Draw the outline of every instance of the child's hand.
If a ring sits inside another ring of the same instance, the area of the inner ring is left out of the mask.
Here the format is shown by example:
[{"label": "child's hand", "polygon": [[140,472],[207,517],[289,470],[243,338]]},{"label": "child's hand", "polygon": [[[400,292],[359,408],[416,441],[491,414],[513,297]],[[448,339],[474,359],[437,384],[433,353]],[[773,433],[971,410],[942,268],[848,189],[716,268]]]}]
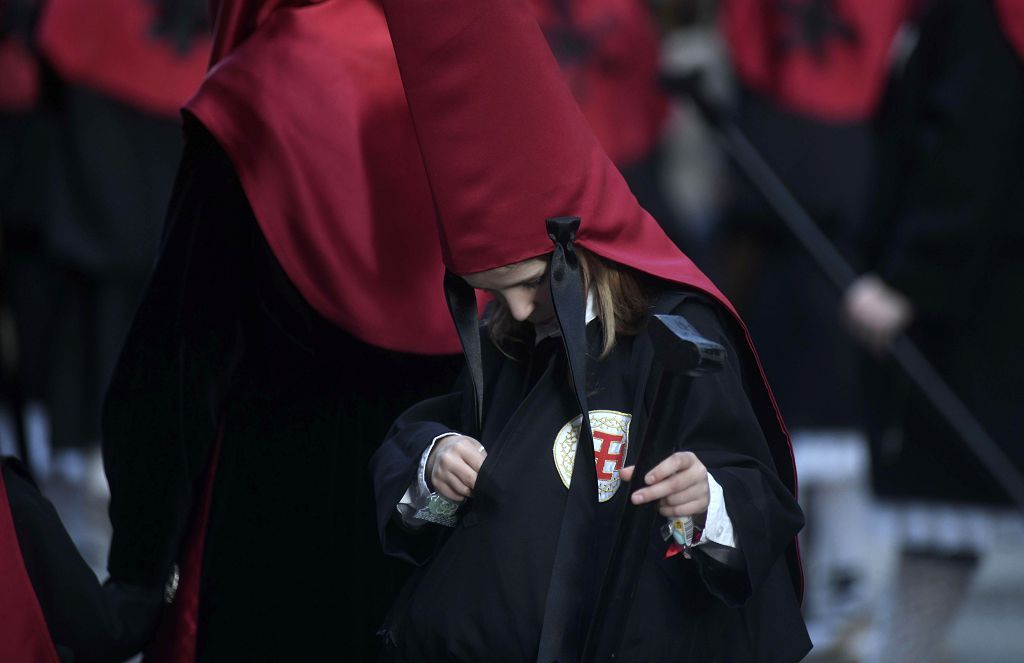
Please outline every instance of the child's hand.
[{"label": "child's hand", "polygon": [[474,438],[461,435],[453,435],[440,439],[435,445],[429,456],[425,472],[432,489],[444,497],[455,502],[461,502],[472,494],[480,467],[486,455],[484,447]]},{"label": "child's hand", "polygon": [[[676,452],[660,463],[643,478],[646,487],[632,494],[632,503],[640,505],[658,500],[660,515],[671,518],[704,515],[708,508],[710,495],[707,469],[692,452]],[[630,466],[620,469],[620,476],[625,481],[631,481],[636,466]]]}]

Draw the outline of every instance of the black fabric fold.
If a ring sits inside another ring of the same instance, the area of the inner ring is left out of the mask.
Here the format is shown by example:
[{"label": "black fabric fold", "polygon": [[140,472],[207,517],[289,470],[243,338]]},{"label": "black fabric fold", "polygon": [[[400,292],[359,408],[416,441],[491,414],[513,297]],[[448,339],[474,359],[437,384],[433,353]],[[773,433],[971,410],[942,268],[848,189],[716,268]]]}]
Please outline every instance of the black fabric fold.
[{"label": "black fabric fold", "polygon": [[582,415],[572,474],[547,595],[537,660],[544,663],[559,661],[565,663],[578,660],[584,625],[588,623],[593,602],[586,599],[594,586],[595,572],[593,558],[587,552],[593,549],[597,500],[596,487],[597,483],[596,470],[592,454],[593,440],[587,404],[586,381],[586,343],[585,296],[579,262],[573,244],[580,221],[580,217],[555,217],[547,220],[547,231],[555,246],[549,269],[552,304],[561,332],[569,369],[570,380]]},{"label": "black fabric fold", "polygon": [[477,303],[474,289],[460,277],[446,270],[444,282],[446,300],[464,352],[468,377],[472,384],[475,398],[475,422],[478,432],[482,429],[484,396],[483,391],[483,365]]}]

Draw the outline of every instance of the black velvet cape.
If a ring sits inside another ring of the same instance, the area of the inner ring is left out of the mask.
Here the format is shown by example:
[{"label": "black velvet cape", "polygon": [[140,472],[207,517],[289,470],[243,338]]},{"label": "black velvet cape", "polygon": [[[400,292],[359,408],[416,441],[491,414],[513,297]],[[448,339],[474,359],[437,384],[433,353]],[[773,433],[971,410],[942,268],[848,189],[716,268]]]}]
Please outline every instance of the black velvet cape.
[{"label": "black velvet cape", "polygon": [[457,369],[458,358],[415,356],[386,351],[355,339],[317,314],[290,283],[264,240],[228,157],[199,123],[186,117],[186,149],[175,186],[159,258],[123,350],[107,397],[104,415],[104,459],[111,489],[112,548],[108,566],[113,579],[144,587],[163,586],[181,554],[182,541],[197,508],[196,497],[218,429],[222,437],[203,552],[198,615],[198,661],[251,660],[372,660],[377,651],[376,631],[398,583],[376,540],[367,460],[395,417],[411,403],[451,385]]}]

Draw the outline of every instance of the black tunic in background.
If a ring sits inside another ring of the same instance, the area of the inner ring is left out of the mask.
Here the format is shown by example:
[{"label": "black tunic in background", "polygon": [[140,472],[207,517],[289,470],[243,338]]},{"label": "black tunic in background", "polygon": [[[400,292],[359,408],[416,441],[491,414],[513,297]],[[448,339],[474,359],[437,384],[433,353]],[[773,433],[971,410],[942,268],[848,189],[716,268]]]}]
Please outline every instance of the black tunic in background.
[{"label": "black tunic in background", "polygon": [[46,253],[53,280],[48,306],[47,342],[49,349],[46,399],[54,447],[93,447],[99,440],[101,400],[157,252],[161,225],[171,193],[175,167],[181,156],[183,144],[178,118],[156,116],[94,90],[64,82],[55,83],[49,104],[57,139],[48,179],[35,184],[46,194]]},{"label": "black tunic in background", "polygon": [[40,402],[47,396],[49,367],[53,348],[49,340],[52,324],[56,273],[47,249],[47,230],[52,213],[49,193],[44,185],[55,177],[54,155],[57,150],[57,125],[52,113],[40,107],[30,112],[15,114],[0,111],[0,264],[0,305],[10,307],[17,341],[16,380],[24,398]]},{"label": "black tunic in background", "polygon": [[[761,195],[744,177],[735,171],[731,184],[734,189],[724,215],[719,247],[724,272],[719,282],[746,322],[757,345],[765,372],[790,430],[813,429],[849,429],[859,425],[861,393],[857,368],[863,357],[841,323],[839,293]],[[754,91],[742,91],[738,123],[762,155],[819,226],[846,256],[852,252],[851,240],[865,219],[875,158],[873,129],[868,121],[852,122],[825,121],[787,109]]]},{"label": "black tunic in background", "polygon": [[385,351],[352,338],[313,311],[288,280],[267,246],[227,156],[199,124],[186,121],[187,147],[175,187],[160,258],[122,354],[105,406],[104,453],[112,493],[111,514],[114,532],[110,563],[111,576],[144,585],[163,585],[177,554],[218,426],[223,435],[204,552],[199,615],[199,660],[370,660],[378,647],[375,633],[396,585],[393,570],[384,560],[376,538],[367,461],[396,415],[414,401],[448,387],[461,361],[450,357],[424,357]]},{"label": "black tunic in background", "polygon": [[[373,460],[378,503],[378,524],[386,551],[422,566],[410,585],[408,599],[397,605],[389,628],[397,659],[405,661],[531,661],[536,658],[543,613],[567,490],[557,468],[555,440],[560,428],[579,415],[560,346],[545,357],[543,341],[530,359],[518,362],[503,357],[484,339],[484,425],[478,437],[489,452],[478,476],[473,499],[461,509],[459,524],[450,531],[429,523],[413,533],[398,522],[395,506],[415,477],[421,454],[437,434],[476,429],[464,406],[470,392],[458,392],[426,401],[409,410],[397,422]],[[730,359],[724,371],[696,379],[683,406],[659,415],[677,418],[680,448],[694,451],[721,485],[742,553],[732,569],[697,551],[691,561],[679,556],[663,559],[667,545],[653,530],[619,658],[624,661],[796,661],[810,649],[785,555],[803,521],[795,499],[778,478],[761,429],[745,390],[746,377],[737,363],[734,343],[712,306],[693,296],[674,311],[683,314],[702,334],[727,346]],[[644,338],[621,338],[607,359],[588,362],[587,389],[591,419],[631,415],[629,438],[638,440],[649,406],[645,375],[652,356],[639,346]],[[599,504],[594,548],[578,550],[581,565],[592,557],[595,574],[586,592],[591,606],[615,531],[615,513],[629,491],[621,485],[612,498]],[[591,357],[599,355],[599,326],[589,325]],[[538,360],[543,373],[533,384]],[[627,450],[628,465],[634,452]]]}]

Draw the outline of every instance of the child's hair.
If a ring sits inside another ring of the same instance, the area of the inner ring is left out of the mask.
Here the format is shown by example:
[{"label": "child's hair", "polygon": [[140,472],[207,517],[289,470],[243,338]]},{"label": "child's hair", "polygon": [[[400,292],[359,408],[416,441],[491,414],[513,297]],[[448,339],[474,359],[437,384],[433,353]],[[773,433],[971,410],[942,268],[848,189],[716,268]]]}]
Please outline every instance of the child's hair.
[{"label": "child's hair", "polygon": [[[614,346],[618,335],[635,335],[641,330],[649,304],[645,279],[643,275],[628,267],[605,259],[577,245],[575,251],[579,258],[585,292],[593,292],[597,317],[602,324],[603,338],[600,358],[607,356]],[[510,344],[524,343],[529,323],[515,321],[506,305],[496,301],[488,319],[489,334],[496,346],[509,357]]]}]

